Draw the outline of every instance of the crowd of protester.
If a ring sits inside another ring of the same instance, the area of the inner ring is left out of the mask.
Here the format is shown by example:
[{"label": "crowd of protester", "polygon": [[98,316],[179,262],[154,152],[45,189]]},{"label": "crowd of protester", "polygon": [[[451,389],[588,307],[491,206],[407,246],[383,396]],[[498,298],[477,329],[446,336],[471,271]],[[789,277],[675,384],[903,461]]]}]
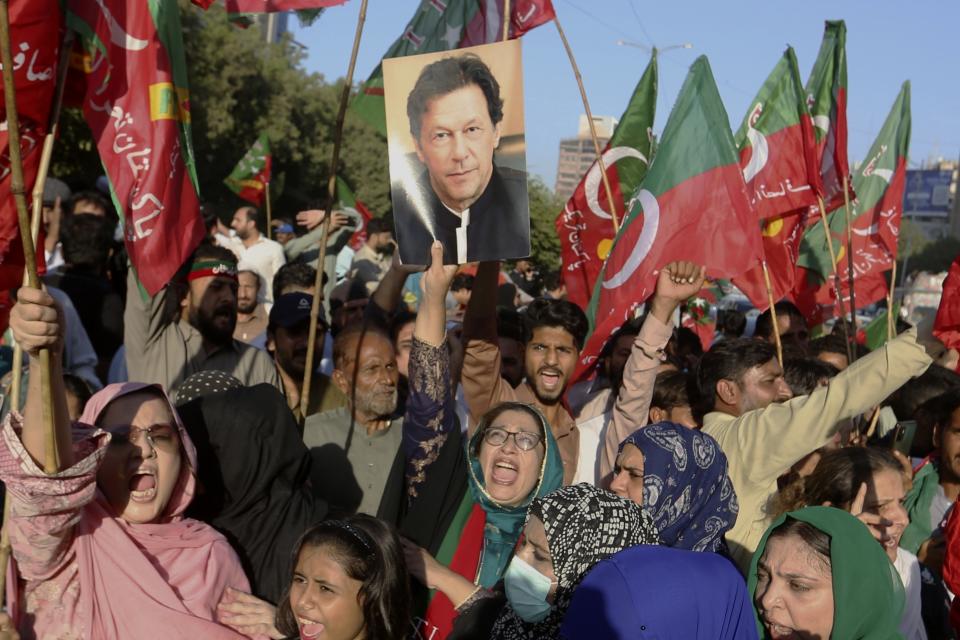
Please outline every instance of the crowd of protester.
[{"label": "crowd of protester", "polygon": [[[161,293],[147,297],[127,263],[111,201],[96,190],[75,192],[51,179],[44,194],[46,289],[19,289],[5,340],[24,349],[22,406],[5,401],[0,456],[12,552],[0,638],[314,638],[379,640],[465,638],[888,639],[953,638],[960,627],[960,517],[952,507],[960,492],[960,375],[935,364],[911,327],[873,352],[835,332],[817,336],[794,305],[781,301],[749,327],[742,312],[722,313],[711,348],[676,323],[682,303],[701,291],[707,266],[678,261],[661,266],[654,295],[610,337],[588,379],[573,379],[590,326],[583,310],[566,300],[561,278],[531,261],[444,267],[439,242],[427,268],[399,264],[389,221],[371,219],[361,244],[350,244],[360,220],[350,212],[332,212],[325,263],[318,264],[325,212],[310,209],[269,226],[255,207],[205,214],[209,235]],[[53,443],[47,439],[39,350],[50,349]],[[312,360],[308,361],[311,306],[322,295]],[[58,474],[43,473],[50,444],[57,450]],[[782,343],[783,363],[778,360],[774,327]]]}]

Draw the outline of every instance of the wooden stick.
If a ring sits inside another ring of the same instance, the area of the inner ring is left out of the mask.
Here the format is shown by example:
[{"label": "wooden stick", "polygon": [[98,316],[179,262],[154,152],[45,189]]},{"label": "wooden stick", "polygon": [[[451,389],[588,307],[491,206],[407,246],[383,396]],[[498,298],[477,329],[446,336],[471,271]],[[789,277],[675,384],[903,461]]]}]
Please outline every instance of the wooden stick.
[{"label": "wooden stick", "polygon": [[888,339],[893,339],[896,335],[896,318],[894,315],[894,300],[897,271],[897,263],[896,258],[894,255],[891,276],[891,281],[887,297],[887,305],[888,309],[887,320],[887,329]]},{"label": "wooden stick", "polygon": [[837,269],[837,257],[833,245],[831,231],[827,219],[825,211],[825,206],[822,197],[818,196],[818,202],[820,218],[824,227],[825,235],[827,241],[828,251],[830,256],[836,291],[836,297],[840,312],[840,319],[842,323],[843,332],[848,356],[848,362],[853,363],[853,350],[851,345],[849,331],[846,322],[846,315],[845,306],[843,302],[842,285]]},{"label": "wooden stick", "polygon": [[763,258],[761,265],[766,288],[774,335],[778,362],[783,369],[783,352],[781,336],[779,329],[774,297],[767,263]]},{"label": "wooden stick", "polygon": [[270,192],[270,182],[265,183],[265,201],[266,205],[267,227],[267,238],[272,240],[272,212]]},{"label": "wooden stick", "polygon": [[876,407],[870,422],[867,430],[865,436],[868,440],[871,436],[872,437],[876,430],[878,423],[881,407]]},{"label": "wooden stick", "polygon": [[505,41],[509,39],[509,28],[511,12],[511,0],[505,0],[504,5],[504,10],[502,22],[502,40]]},{"label": "wooden stick", "polygon": [[306,419],[309,404],[313,370],[313,362],[316,345],[316,335],[320,302],[323,297],[323,278],[332,210],[336,189],[336,180],[346,111],[352,88],[353,75],[367,9],[368,0],[362,0],[359,13],[351,55],[345,80],[335,127],[333,151],[329,170],[327,202],[326,202],[323,232],[320,239],[319,255],[315,283],[315,289],[310,316],[310,324],[305,372],[300,400],[300,411],[302,420]]},{"label": "wooden stick", "polygon": [[[854,337],[857,335],[857,328],[856,309],[854,283],[852,218],[849,196],[848,183],[848,176],[844,176],[843,185],[845,208],[846,239],[847,249],[847,261],[848,281],[850,292],[851,314],[851,319]],[[856,357],[855,349],[852,356]]]},{"label": "wooden stick", "polygon": [[[41,154],[41,159],[32,194],[31,235],[35,248],[37,245],[42,217],[43,193],[51,162],[54,144],[57,134],[64,93],[66,76],[69,69],[69,57],[73,41],[73,31],[68,29],[62,42],[58,65],[58,74],[55,87],[54,98]],[[19,412],[22,384],[22,346],[15,342],[14,348],[11,390],[11,407]],[[25,268],[23,282],[24,287],[29,284],[28,272]],[[0,589],[0,598],[2,598],[2,589]]]},{"label": "wooden stick", "polygon": [[[0,0],[0,59],[3,65],[4,96],[8,129],[8,149],[11,167],[11,191],[13,195],[18,216],[18,221],[29,284],[31,288],[41,288],[36,265],[35,248],[31,235],[31,227],[28,215],[20,143],[19,118],[16,105],[16,89],[13,74],[13,64],[11,51],[8,0]],[[50,349],[42,349],[39,354],[41,375],[42,403],[42,416],[45,429],[45,447],[44,470],[48,474],[53,474],[59,471],[59,459],[53,415],[50,357]]]},{"label": "wooden stick", "polygon": [[571,48],[557,17],[555,17],[554,22],[567,53],[569,59],[575,75],[588,121],[597,161],[610,208],[611,218],[615,235],[619,230],[619,222],[616,203],[613,197],[613,192],[609,182],[594,122],[580,72],[576,62]]}]

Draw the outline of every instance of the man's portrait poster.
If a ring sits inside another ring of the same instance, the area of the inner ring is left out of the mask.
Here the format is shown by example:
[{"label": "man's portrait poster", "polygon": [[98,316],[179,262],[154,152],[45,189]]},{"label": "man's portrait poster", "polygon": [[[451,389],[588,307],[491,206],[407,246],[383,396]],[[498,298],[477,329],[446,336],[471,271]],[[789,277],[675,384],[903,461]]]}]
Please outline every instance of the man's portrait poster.
[{"label": "man's portrait poster", "polygon": [[444,244],[444,264],[527,257],[530,252],[530,231],[525,154],[521,41],[509,41],[437,53],[383,60],[393,218],[402,263],[422,266],[430,262],[430,246],[436,238]]}]

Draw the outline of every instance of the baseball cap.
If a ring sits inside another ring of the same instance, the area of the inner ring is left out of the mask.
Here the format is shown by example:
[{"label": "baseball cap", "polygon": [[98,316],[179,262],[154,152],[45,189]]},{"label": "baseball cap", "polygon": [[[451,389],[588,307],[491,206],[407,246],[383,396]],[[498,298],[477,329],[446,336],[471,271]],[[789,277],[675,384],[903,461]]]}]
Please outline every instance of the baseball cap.
[{"label": "baseball cap", "polygon": [[64,205],[66,205],[66,201],[71,197],[72,193],[69,187],[61,180],[54,178],[48,177],[44,184],[43,197],[42,204],[49,206],[54,205],[58,196]]},{"label": "baseball cap", "polygon": [[[269,325],[290,328],[309,320],[313,299],[312,295],[301,292],[295,292],[282,295],[275,300],[269,315]],[[318,323],[327,327],[327,322],[321,305],[318,310]]]}]

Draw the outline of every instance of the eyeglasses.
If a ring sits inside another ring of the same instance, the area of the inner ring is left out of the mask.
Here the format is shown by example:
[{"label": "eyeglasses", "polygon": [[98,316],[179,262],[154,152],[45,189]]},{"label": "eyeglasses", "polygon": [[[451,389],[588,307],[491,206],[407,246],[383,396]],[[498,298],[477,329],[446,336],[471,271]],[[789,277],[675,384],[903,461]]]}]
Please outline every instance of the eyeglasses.
[{"label": "eyeglasses", "polygon": [[179,450],[180,442],[176,427],[169,425],[154,425],[147,428],[142,428],[130,426],[118,426],[107,430],[112,436],[110,446],[115,449],[131,447],[144,436],[152,448],[169,453],[173,453]]},{"label": "eyeglasses", "polygon": [[523,451],[528,451],[533,449],[541,442],[542,438],[540,434],[525,431],[511,432],[499,427],[490,427],[484,431],[483,438],[484,442],[496,447],[503,446],[512,435],[516,447]]}]

